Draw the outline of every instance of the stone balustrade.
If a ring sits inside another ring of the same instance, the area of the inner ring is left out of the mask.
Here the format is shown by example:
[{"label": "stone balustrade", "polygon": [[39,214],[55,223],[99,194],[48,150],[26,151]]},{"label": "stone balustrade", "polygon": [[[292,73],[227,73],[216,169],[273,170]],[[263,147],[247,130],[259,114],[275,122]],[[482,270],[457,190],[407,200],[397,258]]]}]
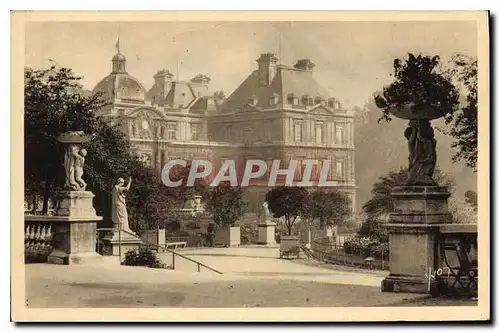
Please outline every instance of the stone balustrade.
[{"label": "stone balustrade", "polygon": [[25,262],[46,262],[47,258],[54,248],[53,241],[54,233],[53,224],[50,222],[44,222],[28,220],[25,220]]}]

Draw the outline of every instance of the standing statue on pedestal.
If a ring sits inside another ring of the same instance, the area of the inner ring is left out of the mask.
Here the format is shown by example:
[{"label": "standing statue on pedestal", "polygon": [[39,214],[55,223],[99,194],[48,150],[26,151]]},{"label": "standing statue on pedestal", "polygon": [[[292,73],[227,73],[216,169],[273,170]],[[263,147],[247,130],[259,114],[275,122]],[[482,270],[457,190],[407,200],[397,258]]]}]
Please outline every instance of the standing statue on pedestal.
[{"label": "standing statue on pedestal", "polygon": [[112,197],[112,217],[113,227],[115,231],[122,230],[133,233],[129,226],[128,219],[128,215],[126,207],[125,193],[130,189],[131,183],[131,177],[128,183],[125,187],[125,182],[123,178],[119,178],[116,185],[113,186]]},{"label": "standing statue on pedestal", "polygon": [[263,213],[261,214],[262,216],[262,221],[264,222],[268,221],[270,216],[270,212],[268,207],[268,203],[265,201],[262,205],[262,209]]}]

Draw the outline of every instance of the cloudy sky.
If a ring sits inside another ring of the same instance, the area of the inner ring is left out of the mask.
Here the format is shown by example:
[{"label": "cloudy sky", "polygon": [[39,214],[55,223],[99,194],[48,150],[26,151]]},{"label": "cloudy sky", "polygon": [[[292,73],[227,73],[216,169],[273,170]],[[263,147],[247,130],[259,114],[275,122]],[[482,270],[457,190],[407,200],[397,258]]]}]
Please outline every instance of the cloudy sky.
[{"label": "cloudy sky", "polygon": [[116,53],[115,44],[120,34],[120,51],[127,57],[127,71],[142,82],[147,90],[151,87],[157,69],[166,68],[182,79],[189,79],[200,72],[212,77],[211,86],[213,90],[224,90],[227,96],[258,66],[255,61],[261,53],[271,52],[277,54],[282,64],[293,65],[299,58],[309,58],[316,64],[314,75],[318,82],[343,102],[345,106],[363,105],[373,93],[389,81],[394,58],[403,56],[408,52],[431,54],[438,54],[444,59],[457,52],[476,56],[477,42],[476,22],[460,22],[444,21],[440,22],[205,22],[35,22],[26,24],[25,65],[34,68],[48,67],[50,58],[61,66],[72,68],[78,74],[84,76],[82,83],[88,89],[92,89],[97,82],[111,71],[111,58]]}]

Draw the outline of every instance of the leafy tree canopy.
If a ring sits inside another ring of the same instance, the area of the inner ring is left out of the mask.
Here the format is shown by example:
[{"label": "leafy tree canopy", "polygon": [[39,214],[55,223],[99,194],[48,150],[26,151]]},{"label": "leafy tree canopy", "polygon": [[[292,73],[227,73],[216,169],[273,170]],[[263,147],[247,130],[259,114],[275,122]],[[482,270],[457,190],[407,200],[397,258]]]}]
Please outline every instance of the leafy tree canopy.
[{"label": "leafy tree canopy", "polygon": [[343,192],[335,190],[328,191],[320,190],[316,190],[309,193],[306,199],[304,208],[301,217],[305,219],[318,219],[320,223],[320,227],[327,225],[333,225],[342,226],[348,219],[348,217],[351,213],[351,202],[348,196]]},{"label": "leafy tree canopy", "polygon": [[217,187],[213,188],[209,194],[205,208],[212,214],[215,224],[221,227],[231,226],[235,224],[238,219],[244,214],[247,205],[243,198],[243,191],[242,187],[232,187],[229,182],[221,182]]},{"label": "leafy tree canopy", "polygon": [[304,187],[300,187],[278,186],[267,192],[265,200],[268,204],[268,208],[275,218],[279,218],[284,217],[284,223],[288,230],[288,234],[292,236],[292,228],[296,220],[304,211],[306,205],[308,193]]}]

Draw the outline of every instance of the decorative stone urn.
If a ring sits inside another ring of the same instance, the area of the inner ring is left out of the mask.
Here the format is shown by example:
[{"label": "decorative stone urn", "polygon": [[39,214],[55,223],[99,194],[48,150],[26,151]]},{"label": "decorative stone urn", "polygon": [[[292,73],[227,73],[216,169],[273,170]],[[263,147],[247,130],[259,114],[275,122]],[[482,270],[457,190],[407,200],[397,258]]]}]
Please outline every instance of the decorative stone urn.
[{"label": "decorative stone urn", "polygon": [[433,179],[436,161],[436,142],[430,120],[441,117],[442,113],[437,110],[415,110],[408,108],[399,110],[394,109],[389,112],[400,119],[410,120],[408,127],[405,131],[405,136],[408,141],[409,155],[409,165],[404,186],[394,187],[391,194],[394,204],[394,212],[390,214],[388,222],[386,226],[389,232],[390,252],[390,275],[382,281],[382,291],[397,292],[428,293],[436,287],[435,280],[430,281],[425,277],[427,269],[437,270],[439,266],[438,243],[439,225],[452,223],[452,217],[448,209],[448,199],[450,195],[447,188],[438,186]]},{"label": "decorative stone urn", "polygon": [[299,236],[297,235],[281,235],[280,238],[280,250],[283,251],[287,251],[297,247],[299,247],[300,243]]},{"label": "decorative stone urn", "polygon": [[[64,161],[65,171],[65,190],[56,193],[57,201],[53,216],[25,216],[25,223],[32,229],[46,229],[46,239],[50,229],[50,244],[53,248],[47,259],[49,263],[62,264],[66,265],[99,262],[102,258],[96,251],[96,223],[103,218],[97,215],[92,203],[94,194],[86,189],[86,183],[82,178],[85,159],[87,152],[80,146],[91,138],[80,131],[61,134],[58,140],[65,146],[65,157]],[[39,241],[35,235],[32,243]],[[50,245],[45,239],[46,245]]]}]

